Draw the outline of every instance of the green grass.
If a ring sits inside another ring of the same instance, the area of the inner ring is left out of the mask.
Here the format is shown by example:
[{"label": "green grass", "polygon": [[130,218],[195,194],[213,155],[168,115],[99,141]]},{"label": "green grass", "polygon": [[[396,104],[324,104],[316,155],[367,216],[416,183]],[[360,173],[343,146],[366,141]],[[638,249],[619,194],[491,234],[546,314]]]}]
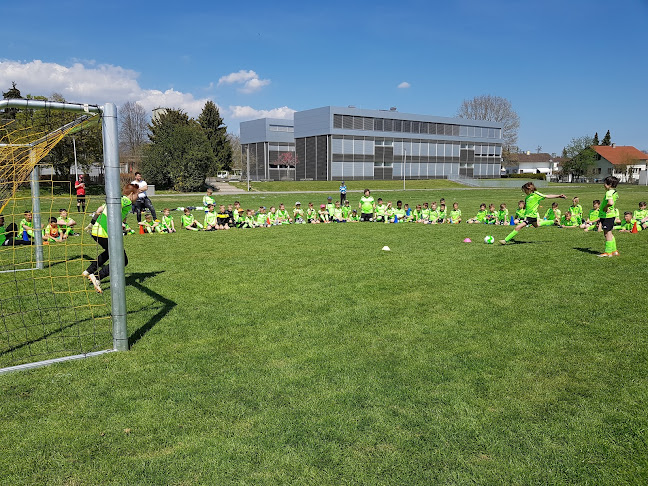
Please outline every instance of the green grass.
[{"label": "green grass", "polygon": [[[646,400],[648,396],[648,335],[643,300],[648,233],[616,235],[621,257],[601,260],[592,254],[603,249],[603,235],[556,228],[523,229],[516,244],[504,247],[479,243],[487,233],[501,239],[510,228],[474,225],[444,226],[357,224],[331,224],[169,235],[128,236],[125,242],[131,264],[127,267],[130,351],[0,377],[0,484],[645,484],[648,479]],[[383,193],[383,197],[412,203],[436,200],[458,201],[466,216],[472,216],[480,202],[505,202],[514,210],[521,191],[446,188],[442,190]],[[216,198],[229,203],[238,198],[244,207],[324,199],[326,195],[247,195]],[[620,209],[634,209],[647,193],[639,188],[621,188]],[[191,198],[154,198],[155,207],[198,204],[202,195]],[[584,208],[603,193],[601,186],[577,189]],[[461,243],[468,236],[478,243]]]}]

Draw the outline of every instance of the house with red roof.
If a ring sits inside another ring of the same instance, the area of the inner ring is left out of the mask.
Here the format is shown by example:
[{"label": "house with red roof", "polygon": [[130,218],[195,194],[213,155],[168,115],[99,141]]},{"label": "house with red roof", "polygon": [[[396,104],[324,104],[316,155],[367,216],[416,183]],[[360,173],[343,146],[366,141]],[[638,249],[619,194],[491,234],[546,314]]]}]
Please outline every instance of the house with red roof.
[{"label": "house with red roof", "polygon": [[612,175],[618,177],[621,182],[638,182],[641,171],[647,170],[648,158],[648,154],[645,153],[632,146],[617,146],[613,144],[609,146],[595,145],[591,147],[596,153],[596,164],[592,169],[593,174],[602,178]]}]

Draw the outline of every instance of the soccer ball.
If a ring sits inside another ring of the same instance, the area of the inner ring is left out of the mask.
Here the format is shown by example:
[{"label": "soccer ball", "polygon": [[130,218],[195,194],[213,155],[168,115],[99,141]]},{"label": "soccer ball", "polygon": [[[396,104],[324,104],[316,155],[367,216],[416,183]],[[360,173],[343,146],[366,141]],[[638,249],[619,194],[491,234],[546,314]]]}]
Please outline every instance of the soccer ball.
[{"label": "soccer ball", "polygon": [[493,244],[495,240],[494,237],[489,235],[484,238],[484,243],[487,244]]}]

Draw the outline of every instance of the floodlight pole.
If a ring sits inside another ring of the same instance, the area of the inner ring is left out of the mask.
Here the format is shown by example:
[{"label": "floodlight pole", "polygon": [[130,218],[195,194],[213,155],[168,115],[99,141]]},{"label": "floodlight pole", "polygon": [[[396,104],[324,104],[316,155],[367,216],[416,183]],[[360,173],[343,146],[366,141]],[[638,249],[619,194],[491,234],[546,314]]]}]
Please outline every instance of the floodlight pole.
[{"label": "floodlight pole", "polygon": [[44,259],[43,242],[42,223],[40,209],[39,169],[34,160],[37,157],[32,147],[30,150],[30,159],[34,166],[31,175],[30,181],[32,201],[32,205],[33,237],[35,245],[35,249],[36,269],[40,270],[44,269]]},{"label": "floodlight pole", "polygon": [[111,263],[110,270],[111,305],[113,324],[113,346],[116,351],[125,351],[129,349],[127,329],[127,316],[125,286],[125,259],[122,226],[121,210],[120,163],[119,165],[117,111],[116,106],[112,103],[107,103],[103,108],[102,126],[103,130],[104,158],[106,197],[106,203],[108,230],[108,244]]},{"label": "floodlight pole", "polygon": [[247,168],[247,190],[249,193],[250,189],[250,175],[249,156],[249,143],[246,148]]}]

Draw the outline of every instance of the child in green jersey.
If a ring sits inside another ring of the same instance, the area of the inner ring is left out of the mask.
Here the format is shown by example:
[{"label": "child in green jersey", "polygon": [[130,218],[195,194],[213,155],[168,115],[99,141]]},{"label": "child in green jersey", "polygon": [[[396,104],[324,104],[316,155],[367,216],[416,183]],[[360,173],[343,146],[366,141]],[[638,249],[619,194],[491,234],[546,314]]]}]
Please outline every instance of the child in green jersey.
[{"label": "child in green jersey", "polygon": [[642,227],[633,216],[632,212],[626,211],[624,214],[624,222],[621,224],[614,227],[615,230],[619,230],[621,232],[626,232],[631,233],[636,224],[637,232],[642,231]]},{"label": "child in green jersey", "polygon": [[206,192],[206,194],[203,198],[202,203],[206,214],[208,211],[208,207],[211,203],[211,205],[215,205],[215,200],[212,195],[213,195],[213,191],[212,188],[208,188]]},{"label": "child in green jersey", "polygon": [[639,203],[639,209],[634,211],[633,218],[638,221],[638,225],[642,226],[642,229],[648,229],[648,210],[646,206],[646,202],[644,201]]},{"label": "child in green jersey", "polygon": [[423,222],[422,213],[422,207],[419,203],[412,213],[412,221],[417,223],[421,223]]},{"label": "child in green jersey", "polygon": [[320,222],[325,223],[330,223],[330,216],[326,208],[326,205],[322,204],[318,213],[318,215]]},{"label": "child in green jersey", "polygon": [[514,222],[516,225],[523,221],[525,217],[525,211],[524,200],[520,200],[518,203],[518,208],[515,213]]},{"label": "child in green jersey", "polygon": [[329,215],[329,218],[332,218],[335,206],[335,204],[334,204],[331,196],[327,197],[326,209]]},{"label": "child in green jersey", "polygon": [[429,203],[424,201],[422,209],[422,213],[423,223],[428,223],[430,219],[430,214]]},{"label": "child in green jersey", "polygon": [[360,222],[360,217],[357,212],[357,210],[353,209],[347,221],[350,222]]},{"label": "child in green jersey", "polygon": [[292,223],[292,219],[289,215],[283,203],[280,203],[279,208],[277,212],[276,224],[288,224]]},{"label": "child in green jersey", "polygon": [[497,213],[496,224],[499,225],[509,225],[510,223],[508,216],[509,216],[509,213],[505,203],[502,203],[498,212]]},{"label": "child in green jersey", "polygon": [[599,214],[600,219],[605,239],[605,251],[597,256],[602,257],[611,257],[620,255],[616,246],[616,242],[612,232],[615,222],[616,209],[615,206],[618,199],[618,193],[616,190],[619,180],[613,176],[608,176],[603,181],[606,191]]},{"label": "child in green jersey", "polygon": [[297,201],[293,210],[293,214],[294,222],[297,224],[305,224],[304,214],[304,210],[301,207],[301,202]]},{"label": "child in green jersey", "polygon": [[577,197],[573,197],[573,199],[572,206],[568,209],[571,213],[572,214],[572,218],[576,220],[576,221],[579,225],[582,224],[583,210],[582,206],[579,203],[579,198]]},{"label": "child in green jersey", "polygon": [[519,223],[511,233],[503,240],[499,240],[500,244],[505,245],[515,237],[521,229],[529,225],[531,225],[535,227],[553,225],[554,221],[545,220],[538,222],[538,210],[540,202],[546,198],[550,199],[559,198],[565,199],[565,194],[555,195],[545,195],[538,192],[535,186],[532,182],[527,182],[522,187],[522,191],[526,194],[525,203],[525,219]]},{"label": "child in green jersey", "polygon": [[318,212],[317,211],[314,207],[312,202],[308,202],[308,207],[306,213],[307,222],[310,223],[315,224],[320,224]]},{"label": "child in green jersey", "polygon": [[488,221],[486,220],[487,214],[486,205],[487,204],[484,203],[480,204],[479,210],[475,217],[468,220],[467,223],[472,224],[476,224],[485,223]]},{"label": "child in green jersey", "polygon": [[553,202],[551,208],[546,211],[544,218],[544,220],[553,221],[555,225],[560,225],[562,214],[556,202]]},{"label": "child in green jersey", "polygon": [[344,203],[342,207],[342,216],[346,221],[349,217],[352,211],[349,200],[345,198]]},{"label": "child in green jersey", "polygon": [[564,228],[579,228],[579,225],[577,221],[572,214],[571,211],[566,211],[564,215],[562,217],[560,222],[559,227]]},{"label": "child in green jersey", "polygon": [[384,204],[382,198],[378,198],[377,203],[375,207],[375,221],[378,222],[387,222],[387,205]]},{"label": "child in green jersey", "polygon": [[33,218],[32,212],[28,210],[24,212],[24,216],[20,223],[19,227],[21,232],[23,236],[23,240],[28,240],[34,237],[33,226],[32,218]]},{"label": "child in green jersey", "polygon": [[163,211],[163,214],[161,223],[161,227],[162,231],[168,233],[172,233],[176,232],[173,219],[170,215],[170,209],[166,207]]},{"label": "child in green jersey", "polygon": [[64,240],[68,238],[68,236],[74,236],[73,228],[77,223],[71,218],[68,215],[67,209],[61,208],[59,211],[59,216],[57,220],[57,223],[61,231]]},{"label": "child in green jersey", "polygon": [[405,216],[405,211],[403,207],[403,204],[401,200],[398,200],[396,204],[396,208],[393,208],[392,215],[391,213],[389,221],[393,223],[396,222],[404,222]]},{"label": "child in green jersey", "polygon": [[241,224],[241,228],[253,228],[257,226],[256,221],[254,215],[254,211],[250,209],[248,209],[247,208],[245,217],[243,220]]},{"label": "child in green jersey", "polygon": [[[265,206],[260,206],[258,212],[256,216],[256,226],[261,227],[268,227],[272,224],[274,216],[270,217],[266,212]],[[272,210],[274,207],[269,208]]]},{"label": "child in green jersey", "polygon": [[154,221],[151,214],[145,214],[145,221],[138,223],[145,228],[144,229],[147,233],[151,234],[155,232],[157,233],[161,233],[160,223],[156,220]]},{"label": "child in green jersey", "polygon": [[588,217],[586,221],[582,223],[580,227],[586,231],[590,230],[594,227],[598,227],[598,231],[602,231],[599,224],[600,220],[599,214],[600,212],[600,200],[593,200],[593,209],[589,211]]},{"label": "child in green jersey", "polygon": [[195,220],[195,219],[189,208],[185,208],[183,216],[181,216],[181,226],[187,230],[198,231],[204,228],[202,224]]},{"label": "child in green jersey", "polygon": [[489,204],[489,208],[486,215],[486,223],[489,224],[495,224],[497,221],[497,211],[495,206],[493,203]]},{"label": "child in green jersey", "polygon": [[43,243],[46,244],[58,242],[63,242],[63,236],[61,231],[57,223],[57,217],[51,217],[48,224],[45,229],[43,233]]},{"label": "child in green jersey", "polygon": [[342,209],[341,205],[339,201],[336,201],[335,206],[333,210],[332,217],[332,221],[340,223],[342,222],[346,222],[346,220],[343,216],[342,213]]},{"label": "child in green jersey", "polygon": [[454,201],[452,210],[450,212],[449,216],[448,223],[454,224],[458,224],[462,222],[461,215],[461,211],[457,202],[455,202]]},{"label": "child in green jersey", "polygon": [[204,224],[204,231],[216,231],[218,228],[217,220],[217,216],[214,209],[214,204],[211,203],[207,205],[207,212],[205,213]]},{"label": "child in green jersey", "polygon": [[441,203],[439,207],[438,213],[438,217],[437,221],[439,224],[446,223],[447,219],[447,211],[445,203]]}]

